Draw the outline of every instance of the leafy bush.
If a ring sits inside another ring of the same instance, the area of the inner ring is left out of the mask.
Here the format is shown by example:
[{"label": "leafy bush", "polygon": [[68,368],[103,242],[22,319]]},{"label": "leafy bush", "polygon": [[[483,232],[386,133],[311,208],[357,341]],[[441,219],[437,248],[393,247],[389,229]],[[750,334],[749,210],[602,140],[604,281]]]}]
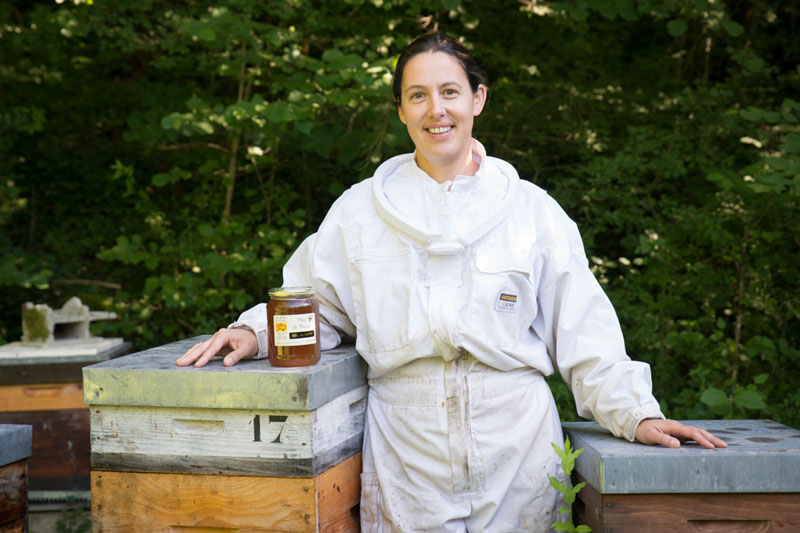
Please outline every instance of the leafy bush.
[{"label": "leafy bush", "polygon": [[[799,427],[798,324],[798,111],[800,42],[793,37],[797,12],[791,3],[757,0],[736,2],[660,0],[526,1],[505,5],[457,0],[351,0],[318,4],[303,0],[206,0],[189,3],[71,1],[67,3],[6,1],[0,8],[0,173],[0,343],[19,338],[19,306],[27,300],[58,305],[74,294],[93,307],[118,311],[121,320],[96,324],[95,334],[125,336],[138,349],[217,329],[280,283],[280,266],[346,188],[369,175],[383,157],[412,149],[401,123],[393,117],[388,86],[396,53],[413,37],[434,27],[461,36],[483,61],[492,83],[489,105],[476,123],[476,134],[490,152],[515,164],[522,176],[546,188],[580,224],[592,266],[618,310],[631,356],[651,362],[656,393],[669,417],[768,417]],[[575,418],[571,398],[557,378],[550,379],[563,419]]]}]

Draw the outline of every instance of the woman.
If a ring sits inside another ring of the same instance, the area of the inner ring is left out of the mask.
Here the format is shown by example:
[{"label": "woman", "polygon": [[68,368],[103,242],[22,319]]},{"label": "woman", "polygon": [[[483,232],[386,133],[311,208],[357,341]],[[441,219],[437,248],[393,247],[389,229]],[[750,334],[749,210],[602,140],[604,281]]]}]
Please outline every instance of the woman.
[{"label": "woman", "polygon": [[[556,518],[558,495],[549,485],[548,475],[559,475],[558,461],[549,443],[563,445],[557,411],[544,378],[557,367],[573,392],[580,416],[593,418],[620,438],[677,447],[680,440],[693,439],[708,449],[726,444],[703,430],[665,420],[652,393],[648,365],[628,359],[616,315],[588,267],[578,229],[551,197],[539,188],[520,179],[511,164],[488,156],[472,135],[473,119],[481,113],[487,98],[487,80],[467,50],[452,38],[434,33],[417,39],[399,56],[392,88],[399,115],[416,147],[415,153],[395,157],[382,164],[373,177],[352,187],[332,207],[316,234],[307,238],[284,267],[284,285],[313,285],[320,301],[322,349],[334,348],[344,336],[356,339],[356,348],[368,364],[370,386],[363,456],[361,520],[363,531],[546,531]],[[267,355],[268,333],[263,303],[179,358],[176,364],[201,366],[222,350],[228,351],[223,363],[230,366],[243,357]]]}]

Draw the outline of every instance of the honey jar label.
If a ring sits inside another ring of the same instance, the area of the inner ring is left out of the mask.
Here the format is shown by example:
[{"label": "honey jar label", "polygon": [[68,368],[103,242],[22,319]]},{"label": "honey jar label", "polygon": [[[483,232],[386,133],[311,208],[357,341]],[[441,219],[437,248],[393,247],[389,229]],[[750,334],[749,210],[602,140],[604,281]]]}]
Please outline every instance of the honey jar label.
[{"label": "honey jar label", "polygon": [[314,312],[305,314],[283,315],[274,315],[273,320],[274,326],[273,337],[275,346],[295,346],[315,344],[317,342],[316,333],[316,324]]}]

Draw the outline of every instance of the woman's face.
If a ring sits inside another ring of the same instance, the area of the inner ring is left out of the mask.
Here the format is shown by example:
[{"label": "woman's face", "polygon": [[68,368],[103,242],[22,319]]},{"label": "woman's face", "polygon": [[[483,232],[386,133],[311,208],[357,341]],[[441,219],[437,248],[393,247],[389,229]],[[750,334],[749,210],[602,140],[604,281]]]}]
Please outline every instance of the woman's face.
[{"label": "woman's face", "polygon": [[474,117],[481,113],[486,97],[486,88],[481,84],[473,94],[466,73],[458,60],[445,52],[429,52],[416,55],[406,63],[402,76],[400,105],[398,111],[400,119],[407,127],[410,136],[416,147],[418,165],[432,176],[438,175],[432,169],[451,169],[462,170],[459,164],[468,165],[471,161],[472,131]]}]

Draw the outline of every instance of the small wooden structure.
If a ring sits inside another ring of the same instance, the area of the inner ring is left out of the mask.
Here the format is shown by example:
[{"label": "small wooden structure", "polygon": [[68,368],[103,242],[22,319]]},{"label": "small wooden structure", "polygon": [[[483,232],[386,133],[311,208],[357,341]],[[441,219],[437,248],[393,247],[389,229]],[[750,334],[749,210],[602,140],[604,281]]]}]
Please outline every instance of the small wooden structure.
[{"label": "small wooden structure", "polygon": [[563,428],[574,449],[585,449],[576,461],[574,482],[587,481],[573,508],[578,522],[589,525],[595,533],[606,532],[620,533],[650,531],[721,533],[767,532],[800,532],[800,431],[769,420],[704,420],[685,423],[706,429],[726,441],[729,448],[708,450],[692,442],[675,449],[624,442],[592,422],[564,423]]},{"label": "small wooden structure", "polygon": [[364,364],[351,346],[323,352],[321,362],[311,367],[275,368],[266,360],[248,360],[226,368],[218,358],[201,368],[175,366],[175,360],[191,346],[205,338],[200,336],[84,368],[84,393],[91,410],[92,521],[95,531],[183,531],[206,530],[287,531],[358,531],[357,507],[360,497],[361,451],[367,390]]},{"label": "small wooden structure", "polygon": [[14,425],[0,424],[0,531],[12,533],[20,533],[27,532],[27,513],[28,509],[27,486],[27,461],[31,454],[32,448],[32,427],[28,425]]}]

